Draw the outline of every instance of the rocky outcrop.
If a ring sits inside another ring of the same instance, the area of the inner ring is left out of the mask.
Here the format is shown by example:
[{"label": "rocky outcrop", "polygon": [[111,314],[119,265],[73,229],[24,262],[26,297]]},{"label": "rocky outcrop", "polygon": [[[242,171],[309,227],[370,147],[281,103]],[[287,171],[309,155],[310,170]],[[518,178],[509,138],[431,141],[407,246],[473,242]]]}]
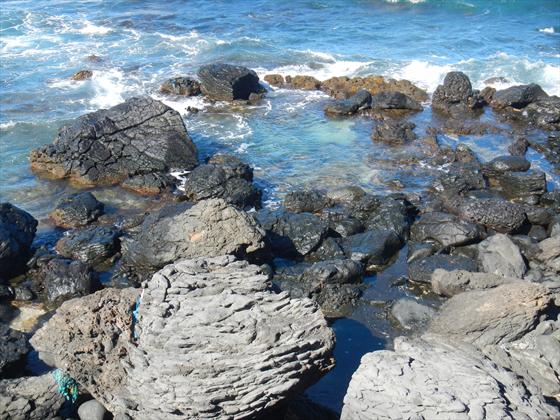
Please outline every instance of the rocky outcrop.
[{"label": "rocky outcrop", "polygon": [[30,249],[35,235],[38,222],[28,213],[21,209],[9,203],[0,203],[0,278],[5,276],[7,278],[17,274],[25,268],[25,264],[30,256]]},{"label": "rocky outcrop", "polygon": [[450,214],[439,212],[424,213],[420,220],[414,224],[411,229],[411,239],[422,242],[428,240],[436,240],[442,247],[455,246],[460,246],[479,241],[485,236],[485,232],[483,228],[476,224],[461,220]]},{"label": "rocky outcrop", "polygon": [[323,374],[333,367],[332,352],[334,337],[316,304],[307,299],[290,299],[286,293],[275,294],[268,290],[268,279],[259,268],[229,256],[207,259],[184,260],[164,268],[148,281],[139,301],[135,322],[131,315],[140,292],[135,289],[107,289],[84,298],[66,302],[57,312],[32,338],[32,343],[43,359],[64,369],[113,414],[152,419],[197,418],[237,419],[262,416],[282,400],[316,381]]},{"label": "rocky outcrop", "polygon": [[534,388],[525,384],[514,374],[490,361],[470,345],[456,342],[446,343],[442,338],[427,335],[423,338],[411,339],[401,337],[395,340],[394,351],[385,350],[368,353],[362,357],[360,366],[352,377],[344,402],[341,420],[398,419],[445,419],[464,420],[509,418],[518,420],[556,418],[560,415],[558,409],[546,403]]},{"label": "rocky outcrop", "polygon": [[180,114],[161,102],[148,97],[137,97],[106,110],[101,110],[80,117],[68,125],[62,127],[53,143],[32,151],[30,157],[32,169],[39,173],[55,178],[69,178],[75,182],[86,185],[109,184],[118,184],[130,177],[151,173],[166,173],[173,169],[193,169],[197,163],[197,150],[186,130]]},{"label": "rocky outcrop", "polygon": [[553,308],[553,298],[549,291],[543,286],[533,283],[520,281],[507,283],[489,290],[468,291],[454,296],[443,305],[439,313],[432,322],[428,331],[474,344],[478,346],[507,343],[519,339],[535,328],[539,321],[539,318]]},{"label": "rocky outcrop", "polygon": [[254,71],[244,67],[220,63],[202,66],[198,71],[198,76],[200,80],[202,93],[210,99],[222,101],[245,100],[250,99],[250,94],[262,94],[266,90],[259,84],[259,78]]},{"label": "rocky outcrop", "polygon": [[448,114],[456,114],[473,110],[482,106],[482,101],[477,91],[473,91],[470,79],[463,72],[454,71],[447,73],[444,79],[443,85],[439,85],[434,92],[432,98],[432,108],[437,111]]},{"label": "rocky outcrop", "polygon": [[285,81],[288,86],[294,89],[305,90],[318,90],[321,86],[321,82],[312,76],[304,75],[297,75],[295,76],[286,76]]},{"label": "rocky outcrop", "polygon": [[58,392],[57,385],[52,374],[48,373],[41,376],[35,377],[27,377],[12,379],[0,380],[0,418],[14,420],[41,420],[54,418],[64,403],[64,396]]},{"label": "rocky outcrop", "polygon": [[372,98],[370,93],[366,90],[360,90],[354,95],[347,99],[342,99],[335,102],[329,105],[325,109],[325,113],[332,115],[349,115],[354,114],[361,110],[366,109],[370,107]]},{"label": "rocky outcrop", "polygon": [[166,94],[178,95],[183,96],[195,96],[201,94],[201,88],[199,82],[190,78],[180,76],[182,77],[177,77],[166,80],[160,87],[160,92]]},{"label": "rocky outcrop", "polygon": [[423,108],[419,101],[413,99],[401,92],[392,92],[381,92],[376,94],[371,97],[371,108],[375,110],[389,110],[394,109],[399,110],[422,111]]},{"label": "rocky outcrop", "polygon": [[428,96],[425,90],[419,88],[407,80],[402,80],[386,79],[381,76],[377,76],[355,77],[351,78],[344,76],[340,77],[334,77],[321,82],[321,89],[331,96],[340,99],[345,99],[355,94],[362,89],[366,90],[373,95],[383,92],[399,92],[406,95],[415,100],[421,102],[426,100]]},{"label": "rocky outcrop", "polygon": [[61,199],[57,204],[55,208],[49,215],[55,225],[64,228],[73,228],[87,225],[95,221],[100,216],[104,214],[104,204],[98,201],[94,195],[90,192],[82,192],[69,195]]},{"label": "rocky outcrop", "polygon": [[226,254],[232,254],[243,256],[256,252],[263,249],[265,233],[250,215],[228,204],[223,200],[219,199],[203,200],[193,206],[187,203],[167,206],[161,210],[146,217],[138,234],[130,240],[123,243],[124,255],[127,263],[140,268],[158,268],[183,258],[190,258],[204,256],[216,256]]},{"label": "rocky outcrop", "polygon": [[280,74],[268,74],[264,76],[264,80],[272,86],[277,87],[281,87],[284,85],[285,81],[284,77]]},{"label": "rocky outcrop", "polygon": [[314,213],[318,212],[329,206],[331,202],[326,195],[316,190],[296,190],[287,193],[284,199],[284,203],[283,204],[286,209],[292,212],[297,213],[307,212]]},{"label": "rocky outcrop", "polygon": [[521,227],[526,220],[526,214],[521,206],[511,203],[507,201],[494,198],[471,198],[467,199],[458,199],[445,204],[451,212],[455,213],[462,219],[475,223],[480,224],[502,233],[507,233],[514,232]]},{"label": "rocky outcrop", "polygon": [[502,193],[505,197],[514,201],[530,204],[537,204],[539,201],[539,197],[543,195],[547,190],[546,181],[546,176],[544,172],[536,170],[530,170],[526,172],[505,172],[497,177],[497,182],[501,189]]}]

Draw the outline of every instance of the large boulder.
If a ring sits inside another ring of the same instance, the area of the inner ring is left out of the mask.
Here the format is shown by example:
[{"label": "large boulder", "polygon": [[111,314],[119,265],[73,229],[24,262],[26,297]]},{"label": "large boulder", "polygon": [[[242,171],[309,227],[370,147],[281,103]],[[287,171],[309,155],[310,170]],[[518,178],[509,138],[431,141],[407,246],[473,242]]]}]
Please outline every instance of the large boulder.
[{"label": "large boulder", "polygon": [[198,76],[200,80],[202,93],[209,98],[213,100],[227,101],[240,100],[248,100],[251,94],[261,94],[266,90],[259,84],[259,78],[254,71],[244,67],[220,63],[202,66],[198,71]]},{"label": "large boulder", "polygon": [[529,84],[527,85],[522,85],[514,86],[495,92],[492,98],[491,105],[496,108],[503,108],[510,107],[519,109],[523,108],[539,99],[549,97],[538,84]]},{"label": "large boulder", "polygon": [[424,213],[420,220],[414,224],[411,229],[411,238],[416,241],[422,242],[428,240],[435,240],[443,247],[464,245],[481,240],[485,235],[484,229],[479,225],[458,219],[456,216],[446,213],[438,212]]},{"label": "large boulder", "polygon": [[197,163],[197,153],[196,148],[186,130],[180,114],[161,102],[148,97],[136,97],[114,107],[97,111],[78,118],[68,125],[61,128],[53,144],[44,146],[32,151],[30,157],[32,170],[57,178],[68,178],[78,183],[87,185],[108,184],[118,184],[133,176],[151,173],[166,173],[173,169],[193,169]]},{"label": "large boulder", "polygon": [[366,109],[371,106],[371,101],[372,97],[370,93],[365,90],[361,90],[349,98],[339,100],[329,105],[325,109],[325,113],[332,115],[349,115],[354,114],[360,110]]},{"label": "large boulder", "polygon": [[71,194],[59,200],[54,210],[48,215],[55,225],[64,228],[73,228],[87,225],[95,221],[99,217],[104,214],[104,204],[98,201],[94,195],[90,192],[82,192]]},{"label": "large boulder", "polygon": [[471,346],[463,343],[442,341],[440,337],[427,336],[415,339],[400,337],[395,340],[394,351],[385,350],[368,353],[362,357],[358,370],[353,374],[344,402],[341,420],[398,419],[451,419],[455,420],[496,419],[515,419],[520,420],[558,418],[560,411],[547,403],[534,387],[523,383],[516,375],[492,362]]},{"label": "large boulder", "polygon": [[0,277],[10,277],[19,273],[25,266],[25,264],[30,256],[30,248],[35,235],[38,222],[28,213],[9,203],[0,203]]},{"label": "large boulder", "polygon": [[264,248],[264,241],[265,233],[250,215],[228,204],[223,200],[219,199],[203,200],[192,206],[188,203],[167,206],[161,210],[146,217],[138,234],[123,244],[125,258],[128,264],[141,268],[160,268],[179,259],[228,254],[243,256],[256,252]]},{"label": "large boulder", "polygon": [[[167,266],[148,281],[142,294],[136,289],[107,289],[90,296],[65,303],[57,312],[30,340],[42,359],[65,370],[114,415],[127,415],[133,418],[167,419],[174,418],[255,418],[264,415],[279,402],[312,384],[333,367],[332,349],[334,345],[334,335],[327,325],[317,305],[308,299],[290,299],[286,293],[277,294],[270,291],[268,280],[259,267],[226,256],[217,258],[186,260]],[[135,317],[131,316],[136,302]]]},{"label": "large boulder", "polygon": [[504,277],[521,278],[523,277],[527,269],[525,262],[518,247],[507,235],[501,234],[496,234],[486,239],[478,244],[478,259],[481,270],[487,273],[500,275]]},{"label": "large boulder", "polygon": [[481,346],[485,345],[506,343],[517,340],[535,328],[539,321],[541,316],[553,309],[553,297],[545,287],[534,283],[521,281],[510,282],[488,290],[477,290],[469,291],[453,296],[442,307],[439,313],[432,322],[428,331]]},{"label": "large boulder", "polygon": [[451,114],[468,111],[481,106],[480,99],[477,92],[473,91],[470,79],[463,72],[454,71],[447,73],[444,79],[443,85],[439,85],[434,92],[432,98],[432,107],[435,111]]},{"label": "large boulder", "polygon": [[63,395],[58,392],[58,386],[50,372],[41,376],[12,379],[0,380],[0,418],[14,420],[42,420],[55,418],[65,401]]}]

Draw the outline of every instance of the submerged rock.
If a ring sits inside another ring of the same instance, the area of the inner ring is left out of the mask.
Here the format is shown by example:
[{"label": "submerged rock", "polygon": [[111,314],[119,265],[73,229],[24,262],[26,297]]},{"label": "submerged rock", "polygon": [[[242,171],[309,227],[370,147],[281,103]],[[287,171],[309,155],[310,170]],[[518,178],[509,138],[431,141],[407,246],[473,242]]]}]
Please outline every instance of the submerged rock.
[{"label": "submerged rock", "polygon": [[185,260],[166,267],[147,282],[138,307],[136,322],[132,320],[131,313],[140,291],[133,289],[107,289],[90,296],[65,303],[57,312],[32,338],[32,344],[39,352],[41,358],[62,367],[114,415],[127,415],[133,418],[167,419],[171,417],[197,418],[252,418],[263,416],[279,402],[312,384],[334,366],[331,352],[334,345],[334,337],[316,304],[307,299],[290,299],[286,293],[275,294],[268,290],[268,279],[257,267],[229,256],[207,259]]},{"label": "submerged rock", "polygon": [[200,80],[202,93],[210,99],[222,101],[248,100],[251,94],[262,94],[266,90],[259,84],[259,78],[254,71],[244,67],[220,63],[202,66],[198,71],[198,76]]},{"label": "submerged rock", "polygon": [[366,109],[371,106],[371,102],[372,96],[368,91],[364,90],[360,90],[354,95],[347,99],[341,99],[330,105],[325,108],[325,113],[333,115],[349,115],[354,114],[360,110]]},{"label": "submerged rock", "polygon": [[94,195],[90,192],[82,192],[69,195],[61,199],[49,216],[56,226],[67,228],[73,228],[87,225],[95,221],[100,216],[104,214],[104,204],[98,201]]},{"label": "submerged rock", "polygon": [[167,80],[162,84],[160,88],[160,92],[167,94],[171,94],[183,96],[195,96],[200,94],[201,90],[200,83],[197,81],[187,77],[176,77]]},{"label": "submerged rock", "polygon": [[379,123],[375,127],[372,134],[372,139],[375,141],[379,141],[394,145],[404,144],[416,139],[417,137],[413,130],[415,129],[416,125],[410,122],[402,122],[389,120],[389,121]]},{"label": "submerged rock", "polygon": [[186,130],[180,114],[161,102],[148,97],[135,97],[109,109],[96,111],[78,118],[68,125],[61,128],[53,144],[44,146],[32,151],[30,157],[32,170],[56,178],[68,178],[78,183],[87,185],[108,184],[118,184],[133,176],[151,173],[166,173],[173,169],[179,168],[189,170],[197,165],[197,150]]},{"label": "submerged rock", "polygon": [[0,278],[4,276],[8,278],[19,273],[24,268],[26,263],[30,256],[31,245],[35,236],[36,230],[38,223],[30,214],[19,208],[9,203],[0,203]]}]

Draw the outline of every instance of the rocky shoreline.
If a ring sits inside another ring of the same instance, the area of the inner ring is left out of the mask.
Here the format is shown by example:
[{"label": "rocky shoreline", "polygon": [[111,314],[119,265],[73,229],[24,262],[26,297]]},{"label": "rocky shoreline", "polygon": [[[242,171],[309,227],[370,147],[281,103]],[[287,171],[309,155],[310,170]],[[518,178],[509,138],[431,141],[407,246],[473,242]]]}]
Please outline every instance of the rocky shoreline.
[{"label": "rocky shoreline", "polygon": [[[261,102],[270,88],[321,90],[333,98],[324,108],[329,118],[351,118],[355,114],[375,121],[370,140],[396,148],[406,144],[418,144],[418,155],[406,159],[425,160],[442,169],[430,189],[421,194],[374,195],[353,184],[329,190],[290,190],[279,208],[263,206],[263,193],[254,181],[253,168],[230,154],[216,154],[203,163],[179,113],[151,97],[134,97],[117,106],[87,114],[61,128],[53,143],[32,151],[29,163],[38,176],[65,180],[83,187],[118,186],[159,200],[156,207],[118,221],[89,190],[64,197],[49,216],[60,234],[49,244],[34,243],[38,222],[30,214],[10,203],[0,204],[0,418],[27,419],[59,418],[102,419],[157,418],[400,419],[539,419],[560,418],[560,190],[550,190],[545,174],[526,158],[527,147],[539,150],[558,171],[560,100],[534,84],[477,91],[462,72],[450,72],[431,96],[411,83],[371,76],[320,81],[309,76],[266,75],[264,86],[255,72],[240,66],[213,64],[200,68],[197,79],[177,76],[161,85],[163,95],[202,96],[209,101],[226,101],[242,106]],[[438,296],[441,306],[408,299],[380,302],[385,314],[402,334],[382,350],[365,354],[349,385],[341,413],[334,413],[305,399],[302,394],[335,366],[332,320],[349,316],[354,308],[364,305],[365,277],[388,269],[403,251],[407,253],[405,287]],[[450,149],[438,140],[440,133],[486,133],[495,130],[511,133],[510,153],[483,164],[465,144]],[[13,327],[14,308],[23,301],[41,304],[44,316],[24,334]],[[409,117],[429,106],[439,124],[420,134]],[[31,377],[24,366],[32,348],[46,365],[59,371]],[[548,140],[537,144],[524,137],[525,130],[542,130]],[[490,108],[501,124],[491,126],[479,117]]]}]

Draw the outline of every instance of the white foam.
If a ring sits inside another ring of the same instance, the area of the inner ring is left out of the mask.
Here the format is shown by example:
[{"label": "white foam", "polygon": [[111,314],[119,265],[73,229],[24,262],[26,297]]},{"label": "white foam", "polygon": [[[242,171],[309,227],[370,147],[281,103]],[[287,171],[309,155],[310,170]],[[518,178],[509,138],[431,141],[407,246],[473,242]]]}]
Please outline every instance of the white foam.
[{"label": "white foam", "polygon": [[120,69],[114,68],[104,72],[94,72],[91,81],[95,94],[93,98],[91,99],[90,104],[94,109],[107,108],[118,104],[124,101],[124,94],[127,90],[127,87],[124,74]]},{"label": "white foam", "polygon": [[442,82],[446,74],[454,69],[454,67],[450,65],[440,65],[428,62],[426,61],[414,60],[398,70],[393,75],[389,74],[386,76],[400,79],[404,79],[408,80],[422,88],[427,90],[433,92],[438,85]]},{"label": "white foam", "polygon": [[555,32],[555,28],[553,27],[547,27],[539,29],[539,32],[550,34],[556,33]]},{"label": "white foam", "polygon": [[83,27],[77,30],[77,32],[78,32],[85,35],[105,35],[112,31],[112,29],[108,27],[99,25],[96,25],[91,22],[85,19]]},{"label": "white foam", "polygon": [[373,62],[350,61],[342,60],[328,63],[319,63],[320,67],[318,68],[312,68],[306,64],[295,64],[282,66],[272,69],[267,69],[259,68],[255,69],[261,78],[268,74],[280,74],[284,76],[303,75],[313,76],[319,80],[325,80],[333,77],[342,76],[354,76]]},{"label": "white foam", "polygon": [[173,97],[165,96],[157,93],[150,95],[155,99],[159,100],[165,104],[178,112],[182,115],[186,115],[189,114],[188,108],[205,109],[209,104],[204,100],[203,96],[182,97]]},{"label": "white foam", "polygon": [[0,129],[5,130],[6,130],[13,127],[17,124],[17,122],[10,120],[4,123],[0,123]]}]

